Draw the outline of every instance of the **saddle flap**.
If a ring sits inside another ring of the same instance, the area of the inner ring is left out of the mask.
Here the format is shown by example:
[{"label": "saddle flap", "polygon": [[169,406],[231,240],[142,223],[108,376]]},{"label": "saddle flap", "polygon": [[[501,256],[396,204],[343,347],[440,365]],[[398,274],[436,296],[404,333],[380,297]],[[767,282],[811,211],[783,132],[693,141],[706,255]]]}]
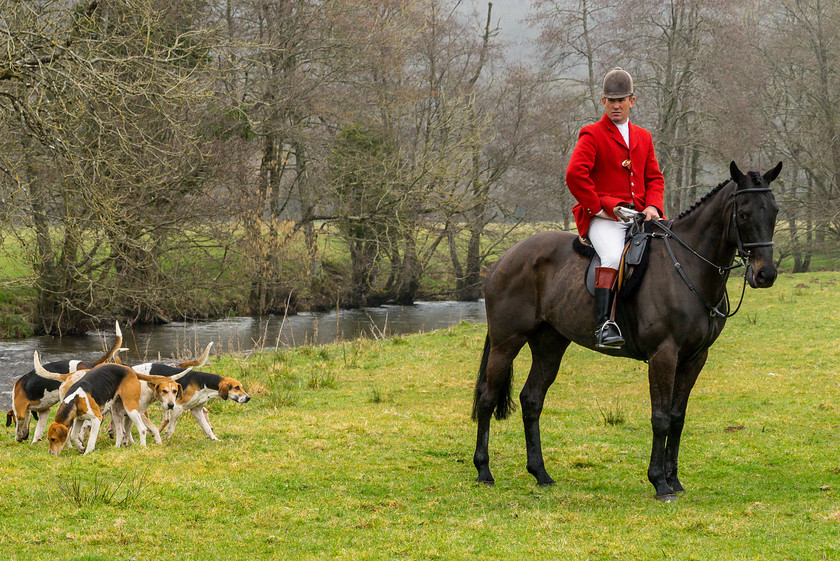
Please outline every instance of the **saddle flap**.
[{"label": "saddle flap", "polygon": [[594,295],[595,273],[595,269],[600,266],[601,262],[600,258],[596,253],[592,257],[588,267],[587,268],[585,276],[585,285],[590,295]]}]

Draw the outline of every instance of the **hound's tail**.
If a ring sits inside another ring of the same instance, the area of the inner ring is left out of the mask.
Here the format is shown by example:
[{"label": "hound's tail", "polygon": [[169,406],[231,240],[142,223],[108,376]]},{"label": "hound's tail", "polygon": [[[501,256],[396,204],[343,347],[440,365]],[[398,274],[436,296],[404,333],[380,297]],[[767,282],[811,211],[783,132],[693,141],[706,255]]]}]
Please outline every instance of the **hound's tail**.
[{"label": "hound's tail", "polygon": [[202,354],[198,357],[189,361],[182,362],[178,366],[182,368],[192,367],[199,368],[205,365],[208,359],[213,342],[210,342],[207,346]]},{"label": "hound's tail", "polygon": [[[513,369],[511,364],[502,374],[501,384],[498,385],[498,392],[494,409],[494,413],[497,420],[501,420],[506,419],[515,407],[511,395],[511,389],[513,377]],[[481,396],[484,391],[488,391],[487,369],[490,349],[489,333],[485,341],[479,373],[474,392],[474,399],[472,413],[472,418],[474,421],[478,419],[478,404]]]},{"label": "hound's tail", "polygon": [[43,366],[40,360],[39,353],[36,351],[34,351],[33,356],[33,361],[35,373],[39,376],[48,379],[56,381],[63,382],[70,374],[60,374],[47,371]]},{"label": "hound's tail", "polygon": [[95,362],[94,366],[97,366],[109,360],[119,353],[120,350],[129,350],[127,349],[121,349],[123,338],[121,330],[119,326],[119,322],[117,320],[115,323],[115,329],[116,339],[110,350],[104,354]]},{"label": "hound's tail", "polygon": [[121,359],[119,355],[120,352],[130,350],[129,348],[121,347],[122,348],[117,348],[112,354],[112,358],[114,363],[119,365],[123,364]]},{"label": "hound's tail", "polygon": [[179,373],[172,376],[164,376],[148,375],[140,373],[135,371],[137,378],[144,381],[154,383],[162,383],[172,381],[177,381],[191,371],[193,367],[189,367]]}]

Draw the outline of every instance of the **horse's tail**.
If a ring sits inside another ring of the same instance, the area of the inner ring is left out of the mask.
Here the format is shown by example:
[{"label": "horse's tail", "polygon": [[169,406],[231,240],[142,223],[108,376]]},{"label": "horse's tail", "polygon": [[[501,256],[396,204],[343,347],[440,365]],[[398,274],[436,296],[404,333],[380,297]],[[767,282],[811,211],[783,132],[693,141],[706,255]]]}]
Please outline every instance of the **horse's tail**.
[{"label": "horse's tail", "polygon": [[[513,369],[511,364],[503,374],[504,378],[503,382],[500,387],[499,394],[494,409],[496,419],[501,420],[506,419],[513,410],[515,406],[511,396],[511,389],[513,377]],[[481,392],[481,386],[486,384],[486,372],[490,350],[489,333],[486,337],[477,381],[475,386],[473,407],[472,412],[472,418],[475,422],[478,418],[478,403]]]}]

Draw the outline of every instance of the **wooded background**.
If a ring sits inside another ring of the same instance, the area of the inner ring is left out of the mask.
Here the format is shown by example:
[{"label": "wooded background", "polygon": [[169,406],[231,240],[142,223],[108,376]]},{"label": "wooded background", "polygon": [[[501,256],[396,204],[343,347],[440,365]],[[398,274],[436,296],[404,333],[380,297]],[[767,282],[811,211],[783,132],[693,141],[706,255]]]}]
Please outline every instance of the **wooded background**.
[{"label": "wooded background", "polygon": [[[764,172],[781,159],[786,164],[774,191],[781,207],[776,257],[792,259],[794,271],[808,271],[815,255],[837,255],[840,238],[840,91],[840,3],[825,0],[644,0],[638,1],[534,0],[529,21],[535,31],[528,57],[515,56],[498,34],[501,23],[488,3],[469,9],[453,0],[0,0],[0,235],[6,263],[0,287],[33,286],[38,330],[47,333],[80,333],[105,316],[143,322],[225,313],[262,314],[296,309],[412,302],[421,295],[466,299],[481,297],[481,269],[526,228],[573,227],[563,175],[580,127],[601,117],[600,88],[604,72],[618,65],[634,74],[637,100],[630,120],[651,130],[666,183],[666,214],[674,216],[726,177],[728,162]],[[430,271],[445,270],[443,277],[430,283]]]}]

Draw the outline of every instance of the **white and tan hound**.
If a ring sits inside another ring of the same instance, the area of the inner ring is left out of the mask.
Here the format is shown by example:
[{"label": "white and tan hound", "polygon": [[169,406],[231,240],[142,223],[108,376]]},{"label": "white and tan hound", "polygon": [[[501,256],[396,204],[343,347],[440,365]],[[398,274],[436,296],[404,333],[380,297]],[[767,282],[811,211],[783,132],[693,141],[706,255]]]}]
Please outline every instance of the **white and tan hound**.
[{"label": "white and tan hound", "polygon": [[[238,403],[247,403],[251,398],[245,391],[241,382],[233,378],[225,377],[210,373],[193,370],[179,380],[182,390],[174,405],[169,412],[164,409],[164,419],[160,428],[161,432],[166,428],[166,438],[171,438],[174,433],[175,427],[180,416],[185,410],[189,410],[207,437],[212,440],[219,440],[213,432],[205,406],[211,399],[218,398],[234,401]],[[180,372],[179,367],[192,366],[192,362],[187,362],[175,367],[160,363],[147,363],[133,367],[136,371],[158,376],[172,376]],[[199,358],[195,363],[199,367],[205,363]],[[203,356],[205,361],[209,350],[209,345]]]}]

